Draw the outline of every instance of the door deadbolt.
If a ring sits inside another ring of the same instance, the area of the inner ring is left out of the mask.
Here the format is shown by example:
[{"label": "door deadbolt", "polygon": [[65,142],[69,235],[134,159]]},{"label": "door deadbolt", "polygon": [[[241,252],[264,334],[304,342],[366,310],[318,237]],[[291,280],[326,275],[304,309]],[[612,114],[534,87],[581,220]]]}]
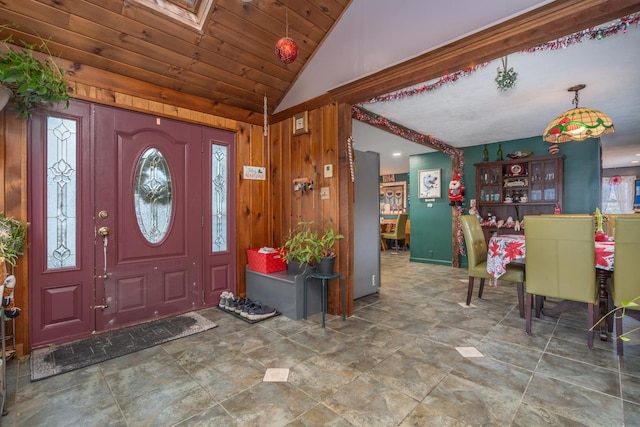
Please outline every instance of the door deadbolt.
[{"label": "door deadbolt", "polygon": [[101,236],[105,237],[109,235],[109,228],[105,226],[98,228],[98,232]]},{"label": "door deadbolt", "polygon": [[109,215],[108,212],[109,211],[103,210],[98,213],[100,214],[98,214],[101,219],[107,219]]}]

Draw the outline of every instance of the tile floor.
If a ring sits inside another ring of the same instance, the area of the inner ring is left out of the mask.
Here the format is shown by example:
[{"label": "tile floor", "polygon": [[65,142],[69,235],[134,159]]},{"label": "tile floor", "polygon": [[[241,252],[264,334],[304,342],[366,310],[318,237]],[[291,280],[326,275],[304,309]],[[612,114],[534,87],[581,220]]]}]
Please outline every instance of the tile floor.
[{"label": "tile floor", "polygon": [[[566,313],[557,318],[534,319],[532,336],[524,334],[524,322],[517,313],[515,288],[507,284],[486,288],[483,300],[474,299],[472,308],[462,308],[466,292],[466,270],[409,262],[407,253],[394,254],[384,252],[380,294],[357,300],[355,313],[344,324],[338,316],[329,316],[326,331],[320,327],[320,314],[296,322],[281,316],[251,325],[213,308],[200,312],[220,325],[209,331],[79,370],[36,382],[30,382],[29,360],[12,360],[8,365],[8,414],[1,419],[4,426],[442,426],[639,426],[640,420],[640,345],[626,345],[624,359],[616,357],[613,343],[596,340],[596,348],[588,351],[583,326],[587,311]],[[262,382],[267,368],[289,368],[288,382]],[[464,358],[454,347],[474,347],[483,357]]]}]

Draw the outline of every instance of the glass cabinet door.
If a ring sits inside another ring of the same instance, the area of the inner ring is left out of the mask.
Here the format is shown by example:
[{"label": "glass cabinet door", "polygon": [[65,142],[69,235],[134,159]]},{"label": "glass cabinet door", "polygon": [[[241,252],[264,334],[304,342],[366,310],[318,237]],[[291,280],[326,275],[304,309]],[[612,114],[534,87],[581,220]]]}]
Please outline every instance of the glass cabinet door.
[{"label": "glass cabinet door", "polygon": [[493,167],[480,167],[478,179],[480,190],[480,201],[484,203],[494,202],[497,203],[501,202],[502,198],[501,193],[502,182],[501,169],[498,165]]},{"label": "glass cabinet door", "polygon": [[553,202],[558,200],[558,183],[556,173],[556,162],[552,161],[546,161],[548,162],[531,163],[531,173],[530,175],[531,185],[530,202]]}]

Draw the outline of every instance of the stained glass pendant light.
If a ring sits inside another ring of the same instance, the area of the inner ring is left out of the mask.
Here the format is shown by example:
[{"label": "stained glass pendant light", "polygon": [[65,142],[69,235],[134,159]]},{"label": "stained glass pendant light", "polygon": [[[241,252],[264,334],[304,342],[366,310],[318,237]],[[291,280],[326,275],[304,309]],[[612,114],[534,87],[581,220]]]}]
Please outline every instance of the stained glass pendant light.
[{"label": "stained glass pendant light", "polygon": [[295,61],[297,57],[298,53],[298,47],[296,43],[293,39],[288,36],[288,7],[287,5],[285,10],[286,16],[286,29],[285,36],[278,41],[275,46],[275,52],[278,59],[285,64],[289,64]]},{"label": "stained glass pendant light", "polygon": [[567,91],[575,92],[573,103],[575,107],[561,114],[552,121],[545,129],[543,135],[544,140],[553,144],[561,143],[571,141],[582,141],[588,138],[597,138],[604,134],[613,133],[614,129],[613,122],[609,116],[597,110],[578,106],[578,92],[586,87],[583,83],[575,86],[570,87]]}]

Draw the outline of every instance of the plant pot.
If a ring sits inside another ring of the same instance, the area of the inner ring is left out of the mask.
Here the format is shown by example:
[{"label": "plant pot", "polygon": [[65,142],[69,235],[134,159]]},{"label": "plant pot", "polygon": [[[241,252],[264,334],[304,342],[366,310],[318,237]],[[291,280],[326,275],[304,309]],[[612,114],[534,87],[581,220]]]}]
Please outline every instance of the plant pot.
[{"label": "plant pot", "polygon": [[0,85],[0,111],[2,111],[8,102],[10,98],[12,95],[12,91],[8,88],[4,86]]},{"label": "plant pot", "polygon": [[324,275],[330,275],[334,274],[334,268],[336,259],[335,255],[331,257],[322,257],[316,268],[318,273]]},{"label": "plant pot", "polygon": [[291,273],[297,274],[302,272],[306,269],[307,265],[308,264],[296,261],[291,260],[287,264],[287,270]]}]

